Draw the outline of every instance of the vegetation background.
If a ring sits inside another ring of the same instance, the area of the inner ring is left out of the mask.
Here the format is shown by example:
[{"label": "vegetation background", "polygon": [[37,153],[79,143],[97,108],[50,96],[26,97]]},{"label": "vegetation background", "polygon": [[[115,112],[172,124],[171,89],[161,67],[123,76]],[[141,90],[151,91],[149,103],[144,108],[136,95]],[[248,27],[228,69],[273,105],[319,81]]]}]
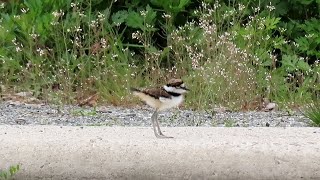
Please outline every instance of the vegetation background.
[{"label": "vegetation background", "polygon": [[284,107],[295,107],[320,98],[320,0],[208,0],[204,1],[192,0],[86,0],[1,0],[0,5],[0,72],[1,94],[15,93],[24,91],[31,92],[34,97],[50,103],[80,103],[89,98],[99,102],[117,105],[128,105],[135,101],[129,94],[129,86],[139,87],[163,83],[171,77],[181,77],[192,90],[188,95],[185,107],[196,109],[205,109],[220,105],[239,110],[260,109],[264,99],[268,99]]}]

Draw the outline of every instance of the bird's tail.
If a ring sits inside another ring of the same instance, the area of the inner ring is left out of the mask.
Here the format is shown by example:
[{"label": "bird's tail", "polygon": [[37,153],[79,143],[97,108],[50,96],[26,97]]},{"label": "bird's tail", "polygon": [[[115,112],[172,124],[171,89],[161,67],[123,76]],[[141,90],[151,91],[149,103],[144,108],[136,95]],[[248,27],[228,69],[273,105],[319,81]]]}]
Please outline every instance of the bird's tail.
[{"label": "bird's tail", "polygon": [[130,87],[130,91],[135,92],[142,92],[138,89],[133,87]]},{"label": "bird's tail", "polygon": [[136,88],[130,87],[130,91],[131,91],[133,95],[138,96],[142,94],[141,90],[140,90]]}]

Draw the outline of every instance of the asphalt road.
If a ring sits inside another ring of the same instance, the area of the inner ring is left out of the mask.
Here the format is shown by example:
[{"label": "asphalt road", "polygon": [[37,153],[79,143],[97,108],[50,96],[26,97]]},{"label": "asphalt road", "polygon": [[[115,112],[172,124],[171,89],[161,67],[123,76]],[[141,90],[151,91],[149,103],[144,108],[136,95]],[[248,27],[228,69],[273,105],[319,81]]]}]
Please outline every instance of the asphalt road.
[{"label": "asphalt road", "polygon": [[57,126],[16,126],[2,125],[0,129],[0,169],[7,168],[11,165],[20,164],[20,171],[15,175],[15,179],[320,179],[320,128],[242,128],[238,127],[232,128],[221,128],[217,127],[209,128],[186,127],[162,128],[165,135],[174,136],[174,139],[155,139],[152,128],[138,127],[99,127],[87,126],[83,127]]}]

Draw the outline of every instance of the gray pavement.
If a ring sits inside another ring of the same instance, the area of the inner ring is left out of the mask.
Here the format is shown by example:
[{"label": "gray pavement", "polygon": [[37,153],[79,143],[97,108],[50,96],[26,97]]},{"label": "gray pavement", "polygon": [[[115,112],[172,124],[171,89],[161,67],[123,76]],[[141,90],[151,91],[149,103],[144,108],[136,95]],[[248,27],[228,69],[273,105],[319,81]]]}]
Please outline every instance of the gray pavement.
[{"label": "gray pavement", "polygon": [[20,164],[21,170],[16,174],[15,179],[320,179],[320,128],[260,128],[256,127],[252,128],[192,127],[178,127],[162,128],[165,135],[174,136],[174,139],[155,139],[152,128],[140,127],[113,127],[91,126],[78,127],[62,126],[20,126],[0,125],[0,169],[7,168],[11,165]]}]

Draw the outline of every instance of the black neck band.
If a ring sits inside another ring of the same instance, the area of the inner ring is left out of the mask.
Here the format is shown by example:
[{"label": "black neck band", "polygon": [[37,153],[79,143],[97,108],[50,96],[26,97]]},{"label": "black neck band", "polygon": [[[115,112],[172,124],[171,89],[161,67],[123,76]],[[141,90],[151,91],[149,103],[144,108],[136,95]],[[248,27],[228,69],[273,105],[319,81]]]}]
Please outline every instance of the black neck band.
[{"label": "black neck band", "polygon": [[176,97],[181,95],[181,94],[173,92],[167,91],[167,93],[171,95]]}]

